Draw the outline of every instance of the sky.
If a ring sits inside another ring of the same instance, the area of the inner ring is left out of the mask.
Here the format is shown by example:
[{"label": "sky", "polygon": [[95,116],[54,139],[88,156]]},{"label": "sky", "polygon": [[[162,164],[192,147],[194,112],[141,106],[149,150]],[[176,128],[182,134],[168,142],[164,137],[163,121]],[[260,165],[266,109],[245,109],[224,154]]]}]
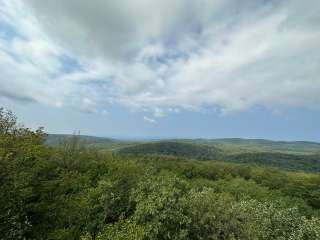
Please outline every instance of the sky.
[{"label": "sky", "polygon": [[278,140],[299,140],[320,141],[320,0],[197,0],[109,0],[67,0],[0,0],[0,106],[11,109],[27,127],[35,128],[42,126],[50,133],[72,133],[77,131],[89,135],[124,138],[222,138],[227,137],[264,138]]}]

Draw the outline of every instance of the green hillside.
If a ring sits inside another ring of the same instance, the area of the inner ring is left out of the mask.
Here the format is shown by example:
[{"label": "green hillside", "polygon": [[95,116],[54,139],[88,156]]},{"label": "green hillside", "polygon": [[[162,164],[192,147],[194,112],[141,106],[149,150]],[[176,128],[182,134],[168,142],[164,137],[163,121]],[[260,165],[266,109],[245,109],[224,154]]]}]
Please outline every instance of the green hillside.
[{"label": "green hillside", "polygon": [[[312,155],[316,154],[320,154],[320,143],[303,141],[274,141],[262,139],[252,139],[230,138],[224,139],[178,139],[158,140],[161,142],[174,142],[194,144],[210,147],[215,147],[229,153],[265,152],[285,153],[292,154]],[[120,140],[111,138],[80,135],[78,137],[87,145],[93,147],[111,149],[118,149],[139,144],[158,142],[159,141],[141,140]],[[73,136],[74,135],[58,134],[49,134],[46,140],[46,143],[51,146],[56,146],[65,139]]]},{"label": "green hillside", "polygon": [[[168,140],[150,141],[146,140],[142,141],[136,141],[120,140],[109,138],[78,135],[77,138],[81,141],[82,145],[99,149],[111,150],[119,154],[134,154],[142,155],[144,154],[174,156],[183,158],[201,160],[211,160],[249,164],[273,167],[293,171],[320,172],[320,156],[319,151],[320,147],[320,143],[299,141],[291,142],[266,140],[260,139],[240,139],[236,138],[224,139],[182,139]],[[63,142],[71,139],[75,137],[74,135],[69,135],[49,134],[46,139],[46,143],[50,146],[57,146]]]},{"label": "green hillside", "polygon": [[213,146],[209,147],[196,144],[179,142],[171,141],[158,141],[160,142],[145,143],[119,149],[118,153],[135,154],[154,154],[174,156],[188,158],[193,159],[206,160],[215,159],[219,159],[222,154],[222,150]]},{"label": "green hillside", "polygon": [[209,146],[218,146],[230,152],[246,152],[250,151],[250,152],[254,151],[261,152],[275,152],[295,154],[320,154],[320,143],[303,141],[276,141],[261,139],[252,139],[230,138],[226,138],[224,139],[177,139],[177,141],[182,142],[192,143],[204,145]]},{"label": "green hillside", "polygon": [[238,147],[244,149],[257,151],[274,152],[288,153],[297,154],[320,154],[320,143],[311,142],[303,141],[274,141],[262,139],[243,139],[231,138],[229,139],[221,139],[213,140],[213,143],[218,143],[226,146],[227,147]]},{"label": "green hillside", "polygon": [[249,164],[265,166],[273,167],[286,170],[295,171],[320,172],[320,155],[303,155],[299,154],[299,155],[280,153],[274,152],[249,152],[247,153],[243,153],[227,155],[224,156],[223,161],[228,161],[232,162]]},{"label": "green hillside", "polygon": [[120,153],[141,155],[146,154],[174,156],[184,158],[202,160],[213,160],[248,164],[265,166],[274,167],[286,170],[316,172],[320,172],[320,155],[310,155],[292,154],[276,152],[262,152],[245,150],[247,151],[237,151],[222,147],[218,144],[207,144],[189,141],[190,142],[178,141],[160,141],[158,142],[148,143],[133,145],[134,146],[120,148],[117,152]]},{"label": "green hillside", "polygon": [[63,142],[64,142],[73,138],[76,137],[80,140],[82,144],[88,147],[92,147],[94,148],[112,150],[137,144],[140,142],[132,141],[128,141],[120,140],[109,138],[91,136],[79,135],[57,134],[48,134],[45,142],[50,146],[56,147],[57,146]]}]

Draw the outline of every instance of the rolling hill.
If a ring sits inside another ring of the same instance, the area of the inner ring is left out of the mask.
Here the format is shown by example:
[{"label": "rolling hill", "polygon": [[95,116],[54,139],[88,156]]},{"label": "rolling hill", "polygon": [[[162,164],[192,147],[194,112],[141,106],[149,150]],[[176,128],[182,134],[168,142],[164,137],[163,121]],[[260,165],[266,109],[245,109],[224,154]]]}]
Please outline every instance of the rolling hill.
[{"label": "rolling hill", "polygon": [[81,135],[58,134],[48,134],[46,141],[46,144],[53,147],[57,146],[62,142],[76,136],[82,143],[84,145],[88,147],[92,147],[102,149],[115,150],[120,148],[138,144],[141,142],[120,140],[110,138],[100,137]]},{"label": "rolling hill", "polygon": [[196,143],[190,143],[175,141],[160,141],[158,142],[139,144],[127,147],[120,148],[117,152],[121,154],[127,154],[144,155],[144,154],[173,156],[177,157],[200,160],[212,160],[247,164],[254,165],[258,165],[278,168],[286,170],[297,171],[320,172],[320,155],[312,154],[308,154],[304,155],[300,154],[292,154],[279,152],[253,151],[245,150],[247,151],[229,151],[224,148],[219,148],[219,145],[208,145]]},{"label": "rolling hill", "polygon": [[[231,162],[254,165],[273,167],[286,170],[295,171],[320,172],[320,143],[297,141],[293,142],[275,141],[260,139],[186,139],[165,140],[151,141],[138,141],[120,140],[109,138],[98,137],[79,135],[78,137],[85,146],[101,149],[105,149],[110,150],[117,154],[150,155],[172,156],[190,159],[201,160],[211,160],[227,162]],[[71,138],[74,135],[66,135],[50,134],[47,138],[46,143],[51,146],[57,146],[60,142]]]},{"label": "rolling hill", "polygon": [[222,150],[213,146],[210,147],[197,144],[179,142],[171,141],[160,141],[156,142],[139,144],[132,146],[122,148],[117,152],[124,154],[145,154],[166,155],[180,157],[193,159],[206,160],[219,159],[222,155]]},{"label": "rolling hill", "polygon": [[260,152],[273,152],[295,154],[320,154],[320,143],[315,142],[301,141],[275,141],[263,139],[253,139],[231,138],[226,138],[222,139],[191,139],[177,140],[190,143],[195,143],[210,146],[218,146],[224,149],[229,152],[231,151],[236,152],[248,152],[246,151],[253,152],[251,151]]}]

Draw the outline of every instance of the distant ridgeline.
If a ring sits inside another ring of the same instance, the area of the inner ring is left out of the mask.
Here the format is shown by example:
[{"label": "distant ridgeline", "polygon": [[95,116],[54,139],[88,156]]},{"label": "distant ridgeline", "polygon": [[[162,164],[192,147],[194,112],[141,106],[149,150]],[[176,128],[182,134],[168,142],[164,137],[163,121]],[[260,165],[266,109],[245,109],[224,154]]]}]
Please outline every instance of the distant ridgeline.
[{"label": "distant ridgeline", "polygon": [[[294,142],[274,141],[259,139],[214,139],[210,140],[204,139],[182,139],[154,141],[126,141],[107,138],[84,136],[78,136],[86,146],[97,148],[111,150],[116,154],[145,155],[158,155],[171,156],[190,159],[201,160],[211,160],[255,165],[268,166],[293,171],[320,172],[320,144],[312,142]],[[49,135],[46,142],[52,146],[57,146],[62,141],[72,137],[72,135]]]}]

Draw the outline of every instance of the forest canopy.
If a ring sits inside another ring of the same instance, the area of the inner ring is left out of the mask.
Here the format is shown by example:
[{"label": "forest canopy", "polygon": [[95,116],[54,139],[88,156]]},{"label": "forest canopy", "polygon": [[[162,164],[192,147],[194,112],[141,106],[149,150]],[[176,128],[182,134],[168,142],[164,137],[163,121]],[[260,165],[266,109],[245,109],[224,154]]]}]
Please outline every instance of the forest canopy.
[{"label": "forest canopy", "polygon": [[88,147],[76,136],[67,139],[54,147],[45,144],[46,134],[42,128],[33,131],[19,124],[13,112],[0,108],[0,238],[5,240],[10,239],[96,239],[102,240],[113,239],[230,239],[266,239],[320,240],[320,175],[300,172],[288,172],[271,168],[221,162],[192,160],[181,157],[144,154],[135,155]]}]

